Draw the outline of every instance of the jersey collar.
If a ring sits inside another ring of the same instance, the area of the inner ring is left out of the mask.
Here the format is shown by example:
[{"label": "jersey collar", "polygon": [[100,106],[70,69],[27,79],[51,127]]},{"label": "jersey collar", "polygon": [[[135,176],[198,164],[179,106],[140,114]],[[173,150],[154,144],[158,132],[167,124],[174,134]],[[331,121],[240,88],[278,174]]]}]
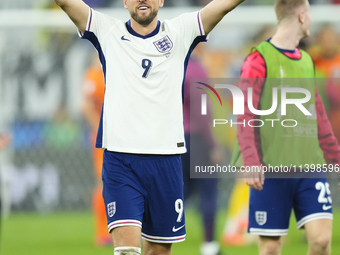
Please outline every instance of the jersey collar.
[{"label": "jersey collar", "polygon": [[143,36],[134,31],[131,26],[131,20],[130,20],[126,22],[126,27],[129,33],[133,35],[134,36],[144,39],[145,39],[155,36],[157,34],[158,34],[160,27],[161,22],[159,21],[157,22],[157,26],[155,30],[149,34],[145,36]]},{"label": "jersey collar", "polygon": [[294,50],[290,50],[279,48],[274,45],[270,42],[272,38],[270,38],[266,41],[268,42],[274,46],[275,48],[284,53],[296,53],[296,47]]}]

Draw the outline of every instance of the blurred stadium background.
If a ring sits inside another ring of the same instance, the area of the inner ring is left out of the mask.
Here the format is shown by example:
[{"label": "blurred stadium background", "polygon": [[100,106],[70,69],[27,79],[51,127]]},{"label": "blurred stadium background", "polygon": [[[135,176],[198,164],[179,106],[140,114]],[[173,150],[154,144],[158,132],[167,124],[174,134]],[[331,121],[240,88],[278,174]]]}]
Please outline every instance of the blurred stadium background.
[{"label": "blurred stadium background", "polygon": [[[52,0],[1,0],[0,5],[0,133],[10,133],[12,137],[12,145],[0,154],[2,215],[0,250],[3,255],[26,254],[54,254],[112,254],[112,248],[95,248],[92,240],[93,230],[91,212],[91,201],[92,191],[95,184],[88,134],[89,130],[80,112],[81,90],[85,70],[89,66],[93,49],[89,42],[78,39],[76,29],[66,15],[55,7]],[[224,19],[210,35],[209,43],[204,47],[203,64],[208,69],[210,78],[237,77],[244,59],[256,43],[272,32],[271,27],[275,25],[275,15],[272,5],[274,1],[264,0],[248,0]],[[313,21],[312,36],[303,43],[304,48],[312,51],[317,48],[319,31],[326,24],[330,24],[339,35],[340,29],[340,8],[337,0],[311,0]],[[196,223],[200,219],[194,209],[195,197],[188,204],[188,241],[174,250],[176,254],[196,254],[201,240],[199,228]],[[160,19],[172,18],[181,13],[198,10],[200,6],[210,1],[202,0],[165,0],[166,5],[160,12]],[[129,18],[128,13],[123,7],[122,1],[100,0],[95,1],[87,0],[90,5],[125,21]],[[225,220],[229,196],[234,184],[233,179],[221,179],[219,203],[220,208],[218,232],[222,231]],[[333,177],[330,181],[335,209],[334,232],[340,219],[339,209],[340,197],[337,188],[338,179]],[[306,245],[299,234],[294,232],[292,244],[295,251],[300,247],[305,254]],[[236,254],[257,254],[254,244],[242,253],[242,248],[228,248]],[[340,248],[335,244],[340,242],[340,234],[334,234],[338,242],[333,241],[333,254],[340,254]],[[287,248],[282,254],[302,254],[292,252]],[[231,134],[229,144],[235,138]]]}]

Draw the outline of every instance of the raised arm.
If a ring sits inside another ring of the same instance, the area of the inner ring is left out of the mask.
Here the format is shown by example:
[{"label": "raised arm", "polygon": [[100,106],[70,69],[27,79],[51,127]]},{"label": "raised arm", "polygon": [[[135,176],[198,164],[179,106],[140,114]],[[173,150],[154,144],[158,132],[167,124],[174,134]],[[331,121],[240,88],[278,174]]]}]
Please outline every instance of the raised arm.
[{"label": "raised arm", "polygon": [[54,0],[57,5],[65,12],[81,32],[84,33],[87,23],[89,12],[89,7],[81,0]]},{"label": "raised arm", "polygon": [[231,11],[237,6],[245,0],[213,0],[213,1],[203,8],[201,12],[201,18],[205,32],[207,36],[211,31],[226,14]]}]

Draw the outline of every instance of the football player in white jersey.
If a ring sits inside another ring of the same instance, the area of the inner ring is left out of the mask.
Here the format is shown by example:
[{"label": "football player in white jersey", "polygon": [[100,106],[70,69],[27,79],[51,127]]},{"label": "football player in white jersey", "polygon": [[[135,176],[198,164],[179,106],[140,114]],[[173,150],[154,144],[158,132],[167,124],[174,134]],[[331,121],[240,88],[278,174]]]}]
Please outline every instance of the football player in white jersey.
[{"label": "football player in white jersey", "polygon": [[183,181],[181,164],[179,155],[186,152],[184,139],[182,101],[182,89],[190,53],[199,42],[206,41],[206,37],[222,18],[244,0],[213,0],[199,12],[184,14],[171,20],[157,21],[158,9],[163,6],[165,0],[123,0],[124,6],[130,12],[131,20],[124,22],[93,10],[80,0],[54,0],[62,8],[78,28],[80,36],[92,42],[99,54],[105,78],[105,96],[98,131],[96,147],[104,149],[102,178],[103,182],[103,195],[106,206],[109,231],[112,235],[115,255],[121,254],[132,255],[141,254],[141,236],[144,240],[144,253],[150,255],[171,255],[171,244],[185,240],[185,222],[183,200]]}]

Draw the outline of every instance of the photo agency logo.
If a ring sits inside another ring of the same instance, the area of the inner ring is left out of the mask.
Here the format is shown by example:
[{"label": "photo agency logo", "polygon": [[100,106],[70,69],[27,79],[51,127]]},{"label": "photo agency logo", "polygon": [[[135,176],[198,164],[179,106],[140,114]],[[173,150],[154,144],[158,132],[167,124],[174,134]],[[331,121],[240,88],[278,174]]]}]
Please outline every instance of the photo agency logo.
[{"label": "photo agency logo", "polygon": [[[215,83],[213,86],[206,83],[196,81],[196,88],[206,92],[201,94],[201,116],[207,115],[209,106],[207,94],[211,97],[216,107],[222,107],[226,99],[232,106],[232,114],[234,118],[229,119],[221,118],[213,118],[213,127],[220,125],[230,125],[230,127],[236,127],[236,125],[240,125],[252,127],[261,127],[268,124],[272,127],[279,125],[283,127],[297,127],[302,119],[311,120],[316,120],[315,100],[311,100],[312,96],[311,90],[303,87],[298,87],[297,84],[306,84],[295,79],[293,87],[290,82],[283,84],[281,80],[277,87],[277,81],[266,82],[266,91],[261,91],[260,96],[260,103],[255,108],[254,103],[254,95],[259,92],[253,91],[253,87],[248,87],[245,93],[236,85],[228,83]],[[238,115],[246,115],[245,106],[256,118],[248,120],[243,119],[242,121],[236,119]],[[240,81],[250,83],[253,81],[243,79]],[[218,104],[215,96],[219,100]]]},{"label": "photo agency logo", "polygon": [[[213,100],[216,106],[216,104],[217,104],[215,99],[211,92],[209,90],[199,87],[196,88],[208,93],[206,94],[202,94],[201,99],[201,111],[202,115],[207,115],[207,95],[208,94]],[[212,91],[217,97],[219,101],[221,106],[223,106],[222,101],[220,96],[215,89],[211,86],[207,84],[200,82],[196,82],[199,84],[204,86]]]}]

